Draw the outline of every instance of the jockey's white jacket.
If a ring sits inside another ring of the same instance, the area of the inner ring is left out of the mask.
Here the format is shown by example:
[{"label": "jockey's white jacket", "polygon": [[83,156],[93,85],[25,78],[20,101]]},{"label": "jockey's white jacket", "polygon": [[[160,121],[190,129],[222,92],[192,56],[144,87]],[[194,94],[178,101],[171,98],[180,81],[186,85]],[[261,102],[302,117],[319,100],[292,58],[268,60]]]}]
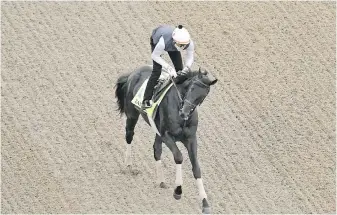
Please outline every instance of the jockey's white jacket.
[{"label": "jockey's white jacket", "polygon": [[[161,55],[165,50],[165,42],[163,36],[159,39],[159,40],[154,49],[151,56],[154,61],[161,65],[162,65],[163,68],[168,68],[169,64],[161,57]],[[191,39],[189,46],[185,49],[186,53],[185,58],[185,66],[189,67],[190,68],[194,60],[194,44],[192,40]]]}]

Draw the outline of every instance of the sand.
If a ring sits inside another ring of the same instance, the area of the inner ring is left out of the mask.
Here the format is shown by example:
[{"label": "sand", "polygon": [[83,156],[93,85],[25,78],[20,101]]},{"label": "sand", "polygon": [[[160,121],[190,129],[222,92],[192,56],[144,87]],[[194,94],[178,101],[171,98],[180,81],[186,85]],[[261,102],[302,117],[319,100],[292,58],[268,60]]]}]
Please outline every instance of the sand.
[{"label": "sand", "polygon": [[104,2],[27,2],[1,2],[1,180],[1,213],[155,213],[194,214],[201,213],[201,206],[186,149],[178,144],[184,156],[183,169],[183,197],[179,202],[172,197],[175,177],[175,166],[171,152],[164,146],[162,160],[169,189],[161,189],[156,182],[155,165],[152,146],[155,134],[141,118],[137,124],[132,148],[133,168],[139,171],[137,175],[125,173],[124,156],[126,145],[124,138],[125,116],[119,117],[114,96],[114,84],[119,76],[145,64],[151,64],[149,38],[151,30],[159,24],[183,24],[188,28],[196,44],[195,62],[192,68],[205,67],[219,79],[199,109],[198,155],[205,187],[213,213],[336,213],[336,207],[335,93],[336,49],[336,2]]}]

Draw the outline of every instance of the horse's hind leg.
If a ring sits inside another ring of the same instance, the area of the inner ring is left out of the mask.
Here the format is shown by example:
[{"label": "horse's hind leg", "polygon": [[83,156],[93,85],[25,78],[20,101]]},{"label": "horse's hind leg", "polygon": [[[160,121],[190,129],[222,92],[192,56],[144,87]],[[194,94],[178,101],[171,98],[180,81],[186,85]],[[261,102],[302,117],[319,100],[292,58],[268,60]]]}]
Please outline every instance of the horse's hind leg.
[{"label": "horse's hind leg", "polygon": [[155,140],[153,146],[154,152],[154,156],[156,163],[156,164],[157,182],[159,183],[161,188],[167,188],[166,184],[165,183],[164,173],[163,172],[161,160],[162,148],[162,140],[160,136],[156,135]]},{"label": "horse's hind leg", "polygon": [[131,154],[131,143],[133,139],[135,126],[138,120],[139,116],[140,115],[136,115],[132,117],[129,116],[127,117],[125,131],[126,131],[125,136],[125,137],[127,144],[126,152],[125,161],[126,166],[130,166],[130,168],[132,163]]}]

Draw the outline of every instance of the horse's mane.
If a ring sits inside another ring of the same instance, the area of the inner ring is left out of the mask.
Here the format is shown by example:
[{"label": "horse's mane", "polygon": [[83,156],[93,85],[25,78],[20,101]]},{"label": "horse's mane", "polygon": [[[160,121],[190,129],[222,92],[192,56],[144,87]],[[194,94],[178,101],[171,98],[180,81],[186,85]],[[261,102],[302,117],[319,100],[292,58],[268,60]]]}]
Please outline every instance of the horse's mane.
[{"label": "horse's mane", "polygon": [[180,80],[177,82],[176,83],[183,86],[184,87],[185,87],[192,82],[190,81],[199,74],[199,73],[198,69],[197,71],[190,71],[186,73],[183,74],[183,81],[180,81]]},{"label": "horse's mane", "polygon": [[181,83],[182,82],[178,81],[185,86],[191,83],[192,79],[201,74],[201,76],[196,79],[200,79],[200,82],[202,82],[206,85],[210,84],[214,84],[217,81],[215,80],[214,80],[215,82],[213,83],[209,78],[207,74],[209,73],[206,71],[200,73],[200,68],[199,70],[191,71],[184,73],[183,78],[184,76],[184,81]]}]

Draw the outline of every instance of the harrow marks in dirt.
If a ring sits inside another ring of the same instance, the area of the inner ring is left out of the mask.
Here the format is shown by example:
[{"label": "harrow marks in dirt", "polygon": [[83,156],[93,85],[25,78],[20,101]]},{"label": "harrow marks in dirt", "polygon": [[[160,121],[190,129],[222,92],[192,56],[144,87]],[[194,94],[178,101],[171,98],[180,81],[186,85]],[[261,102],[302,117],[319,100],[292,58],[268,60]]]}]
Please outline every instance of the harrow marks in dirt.
[{"label": "harrow marks in dirt", "polygon": [[199,109],[199,155],[205,187],[208,194],[213,213],[333,213],[335,209],[335,94],[335,3],[326,2],[113,2],[1,2],[1,40],[2,114],[1,121],[2,213],[200,213],[196,188],[186,150],[180,145],[185,159],[183,165],[184,195],[178,203],[172,196],[172,185],[174,181],[174,163],[170,152],[164,147],[163,162],[168,189],[160,189],[156,182],[152,145],[154,134],[141,118],[136,128],[134,142],[132,146],[134,169],[138,174],[128,174],[124,172],[124,119],[118,116],[113,87],[118,76],[141,65],[151,63],[149,37],[152,28],[161,23],[183,24],[188,28],[196,43],[195,67],[204,66],[211,70],[220,80]]}]

